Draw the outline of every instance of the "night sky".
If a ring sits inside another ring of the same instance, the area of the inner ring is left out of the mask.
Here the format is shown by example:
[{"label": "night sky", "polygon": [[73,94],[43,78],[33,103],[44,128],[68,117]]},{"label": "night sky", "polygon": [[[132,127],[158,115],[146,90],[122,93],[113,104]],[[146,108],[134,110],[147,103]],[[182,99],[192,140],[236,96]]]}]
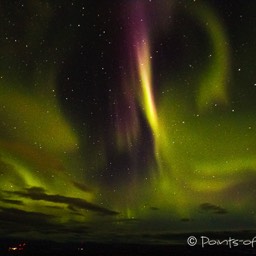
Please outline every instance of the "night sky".
[{"label": "night sky", "polygon": [[169,234],[204,231],[220,231],[254,229],[256,225],[256,73],[256,1],[232,0],[187,0],[75,1],[58,1],[42,0],[12,1],[2,0],[0,6],[0,237],[70,241],[169,243]]}]

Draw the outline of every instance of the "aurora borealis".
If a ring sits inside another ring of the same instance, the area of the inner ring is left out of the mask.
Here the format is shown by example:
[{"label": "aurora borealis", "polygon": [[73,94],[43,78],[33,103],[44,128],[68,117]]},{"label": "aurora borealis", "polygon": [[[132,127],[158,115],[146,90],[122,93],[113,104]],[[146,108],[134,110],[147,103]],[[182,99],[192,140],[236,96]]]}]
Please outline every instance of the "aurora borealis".
[{"label": "aurora borealis", "polygon": [[154,243],[168,243],[168,234],[187,232],[255,229],[256,221],[256,133],[256,83],[255,70],[256,46],[254,37],[256,26],[256,2],[237,0],[190,0],[178,1],[168,0],[93,1],[1,1],[0,6],[1,24],[0,52],[0,236],[69,241],[116,241]]}]

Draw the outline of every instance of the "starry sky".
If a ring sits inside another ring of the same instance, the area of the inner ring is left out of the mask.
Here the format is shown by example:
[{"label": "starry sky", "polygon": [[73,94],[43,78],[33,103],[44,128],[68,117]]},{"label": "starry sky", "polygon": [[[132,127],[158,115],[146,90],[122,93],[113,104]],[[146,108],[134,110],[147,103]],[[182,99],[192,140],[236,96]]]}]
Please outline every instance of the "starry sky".
[{"label": "starry sky", "polygon": [[19,237],[65,241],[73,241],[169,243],[171,234],[188,232],[237,230],[254,229],[256,225],[256,104],[256,77],[255,73],[256,43],[256,2],[240,0],[182,0],[81,1],[16,0],[0,2],[0,227],[0,237]]}]

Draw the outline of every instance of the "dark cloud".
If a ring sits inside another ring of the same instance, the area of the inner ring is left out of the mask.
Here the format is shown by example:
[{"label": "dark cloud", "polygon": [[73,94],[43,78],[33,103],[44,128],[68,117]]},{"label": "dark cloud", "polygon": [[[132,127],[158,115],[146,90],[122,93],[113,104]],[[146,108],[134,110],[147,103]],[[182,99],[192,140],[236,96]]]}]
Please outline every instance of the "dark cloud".
[{"label": "dark cloud", "polygon": [[91,211],[103,214],[104,215],[116,215],[119,213],[118,212],[105,208],[89,202],[85,200],[80,198],[68,197],[60,195],[54,194],[56,195],[51,195],[47,194],[45,190],[43,188],[39,187],[30,187],[32,188],[28,188],[24,191],[22,191],[8,192],[17,195],[24,198],[29,198],[33,200],[39,200],[56,203],[60,203],[68,205],[69,209],[73,209],[73,210],[77,208]]},{"label": "dark cloud", "polygon": [[82,234],[89,233],[87,232],[91,229],[89,227],[81,225],[80,225],[76,227],[65,226],[67,227],[60,227],[62,228],[57,231],[60,231],[64,233],[69,233]]},{"label": "dark cloud", "polygon": [[89,227],[77,222],[68,222],[64,224],[62,223],[59,224],[55,222],[57,219],[52,215],[35,212],[30,212],[22,210],[12,208],[8,208],[0,207],[0,237],[17,236],[27,237],[27,235],[32,233],[37,232],[37,235],[47,238],[49,234],[59,236],[63,234],[69,234],[72,238],[72,235],[81,234],[87,235],[89,231]]},{"label": "dark cloud", "polygon": [[63,210],[65,208],[58,206],[47,205],[46,207],[45,205],[46,208],[59,210]]},{"label": "dark cloud", "polygon": [[74,181],[72,182],[74,186],[85,192],[92,192],[92,191],[87,185],[77,182]]},{"label": "dark cloud", "polygon": [[156,207],[155,207],[150,207],[150,210],[154,210],[155,211],[160,209]]},{"label": "dark cloud", "polygon": [[43,194],[47,192],[44,188],[40,187],[32,187],[25,189],[31,194],[41,194],[39,193]]},{"label": "dark cloud", "polygon": [[24,204],[21,200],[17,200],[5,199],[0,199],[0,201],[1,201],[8,204],[20,205],[24,205]]},{"label": "dark cloud", "polygon": [[27,223],[28,225],[37,224],[45,224],[49,223],[49,220],[53,218],[54,218],[54,216],[46,214],[35,212],[30,212],[18,209],[0,207],[0,219],[1,221],[10,222],[14,222],[18,224],[22,224]]},{"label": "dark cloud", "polygon": [[192,220],[189,218],[181,218],[180,220],[183,222],[188,222]]},{"label": "dark cloud", "polygon": [[227,210],[219,206],[209,203],[202,203],[199,207],[201,211],[208,212],[216,214],[227,214],[228,212]]},{"label": "dark cloud", "polygon": [[41,233],[46,234],[46,235],[50,233],[53,234],[87,234],[90,228],[87,226],[83,225],[82,226],[80,222],[79,225],[75,222],[69,222],[71,223],[59,224],[52,224],[40,230]]}]

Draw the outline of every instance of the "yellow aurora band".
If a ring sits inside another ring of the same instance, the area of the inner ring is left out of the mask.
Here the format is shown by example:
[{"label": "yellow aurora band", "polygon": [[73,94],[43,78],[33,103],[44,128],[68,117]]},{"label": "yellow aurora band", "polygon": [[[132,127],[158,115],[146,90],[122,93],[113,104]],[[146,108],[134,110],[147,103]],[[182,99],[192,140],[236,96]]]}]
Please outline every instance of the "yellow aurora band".
[{"label": "yellow aurora band", "polygon": [[141,44],[138,48],[137,52],[138,64],[139,75],[141,84],[142,98],[142,107],[145,111],[145,114],[151,127],[153,132],[157,133],[158,127],[157,129],[158,123],[157,112],[154,100],[154,96],[152,88],[151,69],[150,56],[150,52],[148,39],[144,38],[146,39],[143,39]]}]

